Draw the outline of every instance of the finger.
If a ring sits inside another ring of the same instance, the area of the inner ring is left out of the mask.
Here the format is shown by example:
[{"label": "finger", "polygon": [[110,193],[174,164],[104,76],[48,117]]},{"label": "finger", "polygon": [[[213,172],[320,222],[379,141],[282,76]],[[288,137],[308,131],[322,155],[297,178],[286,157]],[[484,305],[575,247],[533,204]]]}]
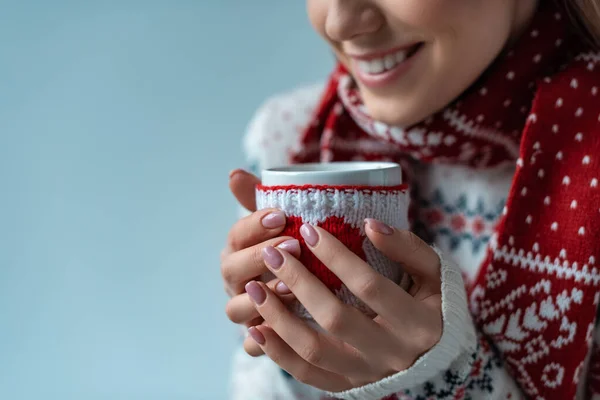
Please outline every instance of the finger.
[{"label": "finger", "polygon": [[[393,341],[391,335],[379,325],[356,308],[342,302],[313,274],[298,260],[284,251],[280,251],[272,247],[266,247],[263,251],[263,257],[266,264],[277,277],[283,281],[320,326],[327,331],[360,351],[373,357],[388,354],[393,345]],[[347,264],[346,268],[351,270],[355,269],[352,264]]]},{"label": "finger", "polygon": [[252,357],[257,357],[261,356],[265,354],[263,350],[259,344],[250,336],[247,336],[244,341],[243,343],[243,347],[246,353]]},{"label": "finger", "polygon": [[259,325],[263,323],[264,321],[264,319],[263,318],[259,316],[243,324],[246,328]]},{"label": "finger", "polygon": [[321,228],[305,224],[299,229],[309,248],[321,262],[335,274],[348,288],[352,293],[360,299],[376,313],[386,319],[391,318],[396,319],[400,317],[405,318],[415,312],[417,308],[417,304],[413,297],[411,296],[398,285],[376,271],[331,234]]},{"label": "finger", "polygon": [[227,247],[223,253],[226,255],[260,243],[266,240],[276,237],[285,228],[286,220],[285,214],[282,211],[274,209],[267,209],[255,212],[237,221],[230,230],[227,241]]},{"label": "finger", "polygon": [[231,298],[235,296],[235,292],[234,294],[232,290],[231,290],[227,284],[224,285],[224,290],[228,297]]},{"label": "finger", "polygon": [[288,237],[281,237],[269,240],[254,246],[232,253],[223,260],[221,264],[221,271],[223,279],[231,292],[235,294],[240,294],[244,292],[244,287],[246,283],[268,271],[264,263],[262,255],[262,249],[268,246],[276,246],[288,250],[296,256],[300,257],[300,246],[298,240]]},{"label": "finger", "polygon": [[255,188],[257,184],[260,184],[260,180],[255,176],[241,169],[236,169],[229,174],[229,186],[231,191],[241,205],[248,210],[252,212],[256,211]]},{"label": "finger", "polygon": [[440,260],[438,254],[428,245],[410,231],[396,229],[374,219],[367,219],[365,229],[366,234],[376,248],[382,252],[388,258],[401,264],[407,274],[411,275],[412,285],[411,292],[418,306],[414,308],[412,321],[411,325],[401,322],[399,315],[395,320],[393,315],[386,317],[391,323],[393,331],[401,334],[412,328],[421,333],[406,335],[416,339],[416,347],[421,348],[429,348],[438,341],[441,334],[441,289]]},{"label": "finger", "polygon": [[298,381],[322,390],[337,392],[346,390],[352,387],[348,379],[342,375],[325,370],[310,363],[305,360],[291,347],[271,328],[264,326],[249,328],[249,333],[255,342],[259,345],[266,355]]},{"label": "finger", "polygon": [[441,289],[440,260],[438,254],[428,245],[412,232],[405,230],[399,230],[388,226],[379,221],[372,219],[366,219],[366,234],[376,248],[382,252],[388,258],[403,265],[405,271],[410,274],[414,281],[422,280],[428,283],[439,291]]},{"label": "finger", "polygon": [[[254,304],[247,293],[242,293],[230,299],[226,305],[226,314],[231,321],[238,324],[245,324],[260,317],[262,319]],[[278,294],[275,288],[280,281],[280,279],[274,279],[267,283],[267,286],[281,297],[283,302],[288,303],[294,299],[294,294]]]},{"label": "finger", "polygon": [[309,363],[326,370],[346,376],[368,373],[367,365],[357,350],[351,346],[339,340],[316,331],[308,326],[305,322],[290,312],[280,300],[261,282],[251,281],[246,286],[246,290],[254,301],[259,312],[269,326],[301,357]]}]

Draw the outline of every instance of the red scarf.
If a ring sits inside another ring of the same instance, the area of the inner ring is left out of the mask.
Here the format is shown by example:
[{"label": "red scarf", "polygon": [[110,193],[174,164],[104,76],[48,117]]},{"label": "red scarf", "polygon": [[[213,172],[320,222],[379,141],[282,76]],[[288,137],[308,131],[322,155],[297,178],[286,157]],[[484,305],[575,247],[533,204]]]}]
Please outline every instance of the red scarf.
[{"label": "red scarf", "polygon": [[418,125],[405,129],[385,125],[371,119],[363,107],[360,95],[347,71],[340,65],[332,75],[312,122],[302,137],[301,151],[291,155],[292,163],[390,159],[400,162],[407,170],[410,179],[410,162],[460,164],[481,168],[516,162],[517,167],[507,201],[507,205],[477,278],[469,289],[473,313],[479,326],[501,352],[509,370],[530,398],[573,399],[591,343],[598,305],[600,276],[594,264],[600,257],[600,101],[598,72],[600,57],[592,53],[572,57],[571,53],[582,45],[568,33],[566,17],[551,3],[544,1],[529,29],[512,50],[501,55],[483,76],[455,102]]}]

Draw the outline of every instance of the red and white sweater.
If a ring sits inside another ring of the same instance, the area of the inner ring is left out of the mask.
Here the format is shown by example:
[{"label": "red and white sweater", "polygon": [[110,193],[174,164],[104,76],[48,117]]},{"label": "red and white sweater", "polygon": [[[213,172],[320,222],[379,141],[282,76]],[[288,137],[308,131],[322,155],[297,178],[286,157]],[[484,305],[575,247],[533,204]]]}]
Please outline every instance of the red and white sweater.
[{"label": "red and white sweater", "polygon": [[[482,170],[464,166],[424,165],[415,168],[413,201],[418,201],[418,221],[434,233],[432,241],[443,254],[443,270],[450,270],[459,266],[463,279],[453,279],[451,274],[443,274],[443,301],[444,333],[439,344],[407,370],[367,386],[336,395],[336,398],[363,400],[484,399],[527,399],[513,377],[520,371],[508,372],[502,359],[475,327],[468,308],[464,285],[469,286],[477,276],[488,246],[494,246],[494,227],[502,215],[515,171],[515,166],[503,166]],[[290,151],[297,150],[300,135],[309,122],[323,89],[323,85],[316,85],[271,98],[261,107],[251,122],[244,140],[245,151],[251,170],[258,174],[261,169],[288,163]],[[330,400],[332,395],[295,381],[266,356],[255,358],[248,356],[240,346],[234,357],[230,391],[230,400]],[[544,377],[546,386],[558,385],[564,380],[578,380],[578,399],[600,400],[600,393],[586,392],[598,386],[595,380],[600,380],[600,364],[587,362],[578,369],[576,376],[561,376],[560,366],[549,364],[544,367]],[[547,300],[537,314],[550,310],[559,314],[580,300],[575,292]],[[538,343],[534,340],[522,341],[534,359],[539,352],[549,351],[546,344]],[[600,332],[595,328],[588,331],[588,336],[594,340],[593,352],[597,352]],[[544,292],[544,280],[530,284],[525,290]],[[531,324],[540,323],[538,314],[524,317]],[[496,280],[501,281],[503,276],[499,272]],[[487,327],[486,332],[493,331],[493,327]],[[554,345],[560,346],[560,337]]]}]

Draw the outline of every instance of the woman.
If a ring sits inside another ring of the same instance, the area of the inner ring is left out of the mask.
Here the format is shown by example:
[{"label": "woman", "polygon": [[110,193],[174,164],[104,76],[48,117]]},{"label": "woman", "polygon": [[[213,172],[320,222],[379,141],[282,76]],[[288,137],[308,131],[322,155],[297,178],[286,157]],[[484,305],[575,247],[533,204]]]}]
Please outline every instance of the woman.
[{"label": "woman", "polygon": [[[308,88],[270,100],[254,118],[245,141],[249,159],[258,169],[286,163],[352,160],[393,160],[403,164],[412,190],[412,233],[392,229],[377,221],[367,221],[366,235],[386,256],[403,264],[415,284],[406,291],[372,271],[320,227],[304,226],[301,232],[307,247],[355,294],[379,314],[373,320],[343,305],[315,279],[296,258],[301,250],[299,241],[278,237],[286,217],[275,210],[254,212],[233,226],[221,261],[226,290],[232,297],[227,306],[228,318],[249,328],[243,352],[235,356],[233,399],[590,399],[600,395],[600,355],[597,342],[596,315],[600,294],[600,275],[594,266],[600,255],[600,57],[592,44],[600,31],[599,3],[581,0],[566,5],[548,0],[307,0],[312,25],[333,48],[339,63],[325,88]],[[230,188],[243,206],[253,212],[255,177],[239,169],[230,175]],[[296,297],[327,332],[318,334],[286,311],[284,303]],[[267,283],[258,279],[267,270],[275,276]]]}]

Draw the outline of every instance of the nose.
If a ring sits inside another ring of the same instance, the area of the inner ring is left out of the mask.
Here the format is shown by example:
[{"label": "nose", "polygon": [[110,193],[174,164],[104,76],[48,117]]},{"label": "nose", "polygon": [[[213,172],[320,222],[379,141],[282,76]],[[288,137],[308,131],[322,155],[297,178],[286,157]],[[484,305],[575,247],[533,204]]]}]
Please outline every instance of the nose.
[{"label": "nose", "polygon": [[385,21],[384,16],[377,6],[372,0],[330,0],[327,12],[327,17],[325,27],[325,32],[331,40],[340,42],[351,39],[358,36],[377,32],[383,25]]}]

